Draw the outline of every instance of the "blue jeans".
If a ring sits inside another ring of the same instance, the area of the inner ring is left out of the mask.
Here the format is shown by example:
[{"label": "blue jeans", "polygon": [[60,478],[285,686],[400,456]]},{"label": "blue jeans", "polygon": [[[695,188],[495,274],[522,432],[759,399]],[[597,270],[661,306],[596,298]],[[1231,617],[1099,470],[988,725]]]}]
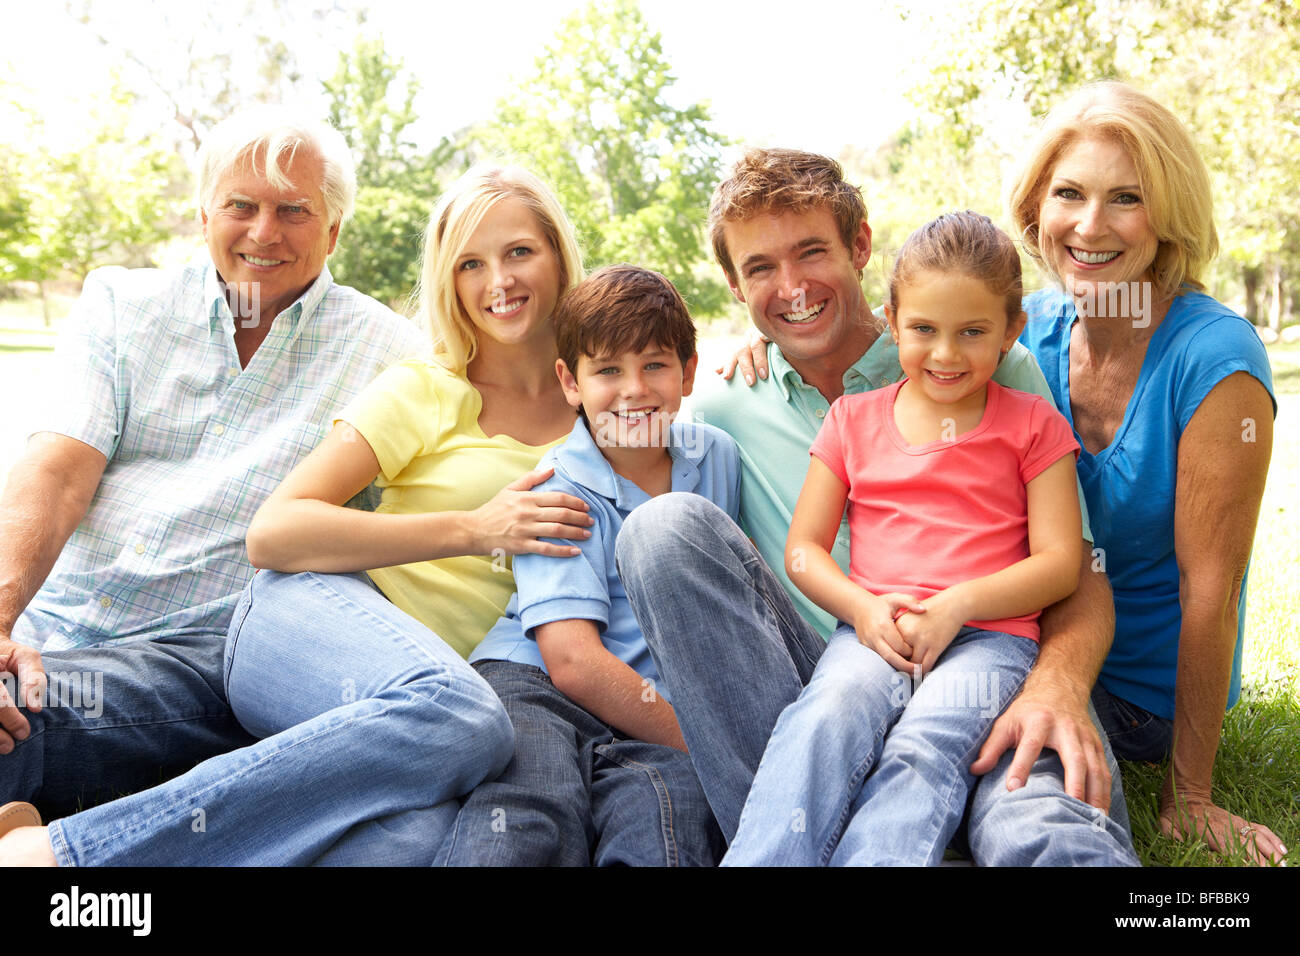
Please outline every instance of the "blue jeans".
[{"label": "blue jeans", "polygon": [[1092,702],[1115,754],[1122,759],[1157,762],[1166,758],[1172,749],[1173,721],[1153,714],[1131,702],[1111,694],[1098,683],[1092,690]]},{"label": "blue jeans", "polygon": [[229,640],[209,635],[196,642],[158,642],[47,655],[47,669],[74,656],[83,666],[109,665],[115,680],[104,684],[105,715],[94,721],[49,709],[38,716],[42,728],[0,763],[5,790],[11,790],[7,764],[19,756],[21,794],[46,800],[50,784],[88,772],[113,790],[140,786],[142,772],[124,778],[110,763],[118,753],[156,779],[158,742],[169,742],[171,756],[204,762],[168,782],[51,823],[50,840],[60,865],[175,865],[431,862],[454,816],[454,799],[506,765],[514,737],[504,710],[481,678],[437,637],[386,601],[363,575],[286,575],[264,572],[257,574],[235,609]]},{"label": "blue jeans", "polygon": [[[743,806],[768,740],[782,711],[800,695],[827,643],[800,617],[786,593],[750,542],[722,510],[696,495],[669,494],[657,497],[631,512],[618,538],[618,569],[659,671],[673,692],[674,706],[704,790],[728,843],[736,835]],[[1064,771],[1055,751],[1043,750],[1024,787],[1009,793],[1004,786],[1014,752],[1005,753],[994,770],[979,779],[966,818],[972,857],[981,865],[1136,865],[1117,766],[1107,748],[1107,761],[1114,779],[1110,816],[1064,793]]]},{"label": "blue jeans", "polygon": [[442,855],[445,865],[546,866],[676,866],[713,865],[721,855],[722,840],[687,754],[672,747],[616,737],[614,730],[566,697],[540,668],[513,662],[483,659],[473,665],[502,700],[516,731],[515,757],[498,779],[479,785],[465,802]]},{"label": "blue jeans", "polygon": [[997,717],[1021,686],[1038,652],[1033,640],[996,632],[964,627],[918,686],[858,641],[853,627],[842,624],[830,640],[811,681],[779,718],[756,775],[724,865],[938,865],[960,822],[975,778],[968,769]]}]

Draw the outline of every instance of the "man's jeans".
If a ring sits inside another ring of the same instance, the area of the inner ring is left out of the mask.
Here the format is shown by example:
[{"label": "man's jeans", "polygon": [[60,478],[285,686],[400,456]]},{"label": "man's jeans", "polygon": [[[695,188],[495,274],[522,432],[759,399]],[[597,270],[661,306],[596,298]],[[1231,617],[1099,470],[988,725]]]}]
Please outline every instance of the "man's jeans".
[{"label": "man's jeans", "polygon": [[490,689],[444,642],[385,600],[364,575],[288,575],[260,572],[235,610],[229,639],[213,634],[45,655],[45,669],[103,674],[103,713],[94,716],[82,708],[50,707],[30,717],[34,733],[0,761],[0,794],[70,811],[82,798],[101,799],[157,783],[162,773],[201,759],[202,764],[167,782],[51,823],[50,840],[60,865],[171,865],[431,862],[455,815],[454,799],[506,765],[514,740],[507,716]]},{"label": "man's jeans", "polygon": [[672,747],[616,737],[612,729],[560,692],[541,668],[509,661],[483,660],[473,665],[502,700],[514,726],[517,740],[513,759],[501,776],[476,788],[462,808],[443,856],[446,865],[547,866],[687,866],[712,865],[721,857],[723,842],[688,756]]},{"label": "man's jeans", "polygon": [[809,684],[779,718],[753,782],[725,865],[937,865],[960,823],[975,779],[968,769],[998,715],[1019,690],[1035,658],[1038,646],[1028,638],[964,627],[918,686],[859,641],[853,626],[842,625],[831,638]]},{"label": "man's jeans", "polygon": [[[785,591],[754,548],[725,513],[699,496],[668,494],[637,508],[627,519],[617,544],[618,570],[663,680],[673,691],[674,706],[702,784],[725,838],[730,842],[736,834],[744,803],[768,740],[784,708],[798,697],[827,644],[798,614]],[[979,780],[968,813],[968,837],[974,861],[981,865],[1135,865],[1118,769],[1107,747],[1107,762],[1114,779],[1110,817],[1065,793],[1063,767],[1054,751],[1043,750],[1024,787],[1008,793],[1005,782],[1014,751],[1005,753],[994,770]]]}]

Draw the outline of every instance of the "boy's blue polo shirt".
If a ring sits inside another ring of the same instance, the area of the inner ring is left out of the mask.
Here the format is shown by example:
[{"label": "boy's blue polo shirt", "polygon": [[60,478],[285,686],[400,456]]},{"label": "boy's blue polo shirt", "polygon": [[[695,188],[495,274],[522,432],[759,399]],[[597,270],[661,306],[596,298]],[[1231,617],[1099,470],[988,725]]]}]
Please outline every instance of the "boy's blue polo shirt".
[{"label": "boy's blue polo shirt", "polygon": [[[624,521],[633,508],[651,499],[649,495],[632,482],[616,474],[595,443],[583,419],[579,418],[566,441],[543,456],[538,468],[555,467],[555,474],[533,490],[565,492],[587,501],[594,522],[590,538],[583,541],[550,540],[580,547],[581,556],[564,558],[522,553],[512,560],[518,590],[501,618],[470,656],[470,660],[505,660],[546,669],[532,629],[559,620],[582,619],[596,621],[604,648],[654,684],[656,693],[669,700],[615,568],[615,541]],[[740,463],[735,441],[719,429],[699,423],[675,423],[670,426],[669,454],[673,460],[671,491],[699,493],[736,519],[739,505]]]}]

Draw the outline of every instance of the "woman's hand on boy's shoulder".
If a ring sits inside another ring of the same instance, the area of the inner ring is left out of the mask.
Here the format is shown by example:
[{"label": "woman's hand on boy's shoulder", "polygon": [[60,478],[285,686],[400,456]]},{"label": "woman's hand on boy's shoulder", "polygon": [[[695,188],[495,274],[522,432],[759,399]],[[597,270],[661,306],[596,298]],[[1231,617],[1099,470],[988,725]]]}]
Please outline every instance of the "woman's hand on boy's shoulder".
[{"label": "woman's hand on boy's shoulder", "polygon": [[580,498],[558,491],[535,492],[530,489],[553,476],[554,467],[531,471],[505,487],[486,503],[470,513],[471,532],[476,546],[471,553],[489,555],[500,549],[509,554],[534,553],[559,557],[575,556],[582,553],[577,546],[553,544],[540,539],[545,538],[584,540],[591,536],[590,528],[595,522],[588,512],[590,507]]}]

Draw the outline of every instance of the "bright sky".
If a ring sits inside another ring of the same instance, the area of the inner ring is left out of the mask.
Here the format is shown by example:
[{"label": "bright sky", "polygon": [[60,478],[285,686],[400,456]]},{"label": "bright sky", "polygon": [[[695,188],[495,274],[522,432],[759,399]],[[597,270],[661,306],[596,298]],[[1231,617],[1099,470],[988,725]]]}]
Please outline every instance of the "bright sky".
[{"label": "bright sky", "polygon": [[[662,34],[664,51],[679,81],[674,91],[680,102],[711,101],[717,129],[747,143],[798,146],[835,155],[846,145],[873,146],[900,125],[908,113],[903,94],[924,69],[933,35],[920,12],[941,12],[955,6],[957,0],[915,0],[907,5],[911,19],[902,22],[891,2],[857,6],[838,0],[642,0],[643,16]],[[567,14],[583,5],[581,0],[492,0],[486,3],[415,4],[405,0],[371,0],[368,27],[381,32],[390,53],[401,57],[423,84],[423,96],[417,104],[425,133],[436,137],[486,117],[514,79],[526,75]],[[0,16],[18,28],[5,31],[0,78],[15,79],[29,87],[23,98],[49,118],[47,129],[74,123],[84,114],[84,90],[103,88],[111,65],[121,63],[121,54],[103,47],[63,13],[63,4],[0,0]],[[293,37],[292,45],[308,74],[330,73],[336,61],[340,33],[352,22],[350,13],[340,12],[311,32]],[[149,0],[98,0],[94,8],[138,34],[155,33],[159,55],[175,55],[179,38],[162,35]],[[226,0],[224,8],[237,9],[243,5]]]}]

